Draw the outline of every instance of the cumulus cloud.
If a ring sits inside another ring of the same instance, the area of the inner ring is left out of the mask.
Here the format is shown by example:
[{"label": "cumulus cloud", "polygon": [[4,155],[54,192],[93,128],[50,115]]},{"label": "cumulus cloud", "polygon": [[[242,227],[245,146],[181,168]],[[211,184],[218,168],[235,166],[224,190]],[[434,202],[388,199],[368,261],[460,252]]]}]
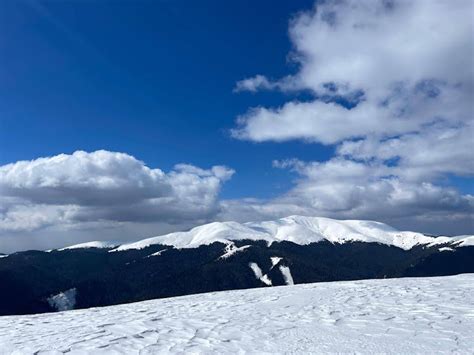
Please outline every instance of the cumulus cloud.
[{"label": "cumulus cloud", "polygon": [[178,165],[171,171],[166,173],[157,168],[153,169],[128,154],[101,150],[92,153],[77,151],[70,155],[65,154],[28,161],[21,161],[0,167],[0,186],[2,205],[0,209],[0,232],[25,231],[33,231],[44,227],[60,225],[64,227],[74,228],[99,223],[105,224],[125,222],[156,222],[175,223],[194,222],[211,218],[219,211],[218,195],[222,184],[232,176],[233,170],[223,166],[215,166],[208,170],[185,164]]},{"label": "cumulus cloud", "polygon": [[[334,144],[346,139],[357,138],[373,135],[383,137],[423,130],[429,124],[443,122],[448,126],[462,126],[472,119],[473,75],[472,54],[474,50],[472,19],[473,4],[470,0],[444,1],[421,0],[413,2],[405,1],[328,1],[316,5],[314,9],[297,15],[290,23],[290,37],[295,49],[294,55],[300,67],[298,73],[278,81],[272,81],[261,75],[238,82],[236,87],[239,91],[265,89],[292,90],[296,88],[310,90],[317,98],[308,102],[291,101],[279,107],[260,107],[252,109],[238,119],[238,127],[231,132],[237,138],[257,141],[302,139],[328,144]],[[355,107],[349,109],[331,99],[342,97],[351,100],[357,98]]]},{"label": "cumulus cloud", "polygon": [[[472,25],[471,12],[473,5],[470,0],[424,0],[416,1],[396,0],[392,1],[374,0],[330,0],[322,2],[317,2],[312,10],[298,13],[290,22],[289,35],[295,50],[291,57],[300,65],[299,73],[282,79],[285,83],[292,79],[296,88],[307,88],[316,92],[337,90],[345,93],[363,88],[377,95],[386,93],[387,84],[404,82],[409,83],[417,83],[426,79],[443,78],[460,83],[474,74],[470,59],[472,52]],[[255,90],[275,88],[276,82],[269,80],[262,74],[237,83]]]},{"label": "cumulus cloud", "polygon": [[474,136],[474,65],[474,34],[472,21],[473,3],[468,0],[445,1],[441,0],[404,1],[351,0],[316,2],[313,9],[299,13],[290,21],[289,32],[294,51],[291,55],[299,67],[298,73],[273,81],[260,75],[237,82],[236,91],[278,90],[288,92],[303,90],[312,93],[312,98],[305,101],[291,100],[277,107],[255,107],[238,117],[236,126],[231,132],[234,138],[259,142],[297,140],[335,146],[335,156],[326,162],[304,162],[293,160],[275,162],[274,167],[290,169],[298,175],[293,188],[284,195],[269,201],[247,200],[243,204],[239,201],[226,201],[225,206],[229,215],[233,213],[244,218],[252,215],[279,216],[287,212],[322,215],[340,218],[365,218],[389,221],[401,219],[400,227],[414,226],[421,230],[425,229],[429,220],[444,220],[446,231],[458,229],[467,232],[473,229],[473,196],[463,194],[441,182],[449,181],[449,176],[473,177],[474,173],[474,158],[472,151]]},{"label": "cumulus cloud", "polygon": [[436,94],[418,89],[416,85],[412,87],[401,86],[385,98],[375,100],[366,94],[355,107],[349,108],[336,102],[324,101],[317,99],[307,102],[289,101],[280,107],[273,108],[261,107],[253,108],[238,118],[237,123],[238,127],[232,130],[232,135],[236,138],[259,142],[266,141],[274,141],[279,142],[297,139],[326,144],[335,144],[345,140],[372,136],[381,139],[388,137],[422,131],[427,127],[435,124],[449,128],[463,129],[472,119],[472,107],[470,99],[462,86],[454,86],[450,87],[445,84],[438,84]]}]

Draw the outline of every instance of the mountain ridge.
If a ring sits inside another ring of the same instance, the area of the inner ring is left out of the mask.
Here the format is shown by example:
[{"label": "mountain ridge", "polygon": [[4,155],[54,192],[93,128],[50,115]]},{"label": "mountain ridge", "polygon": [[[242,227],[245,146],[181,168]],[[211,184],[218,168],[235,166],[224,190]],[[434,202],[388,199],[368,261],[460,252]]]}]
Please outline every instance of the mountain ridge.
[{"label": "mountain ridge", "polygon": [[75,309],[104,306],[143,300],[218,291],[320,282],[379,278],[439,276],[474,272],[474,249],[472,236],[448,237],[432,237],[412,232],[400,232],[382,223],[371,221],[340,221],[322,218],[293,216],[274,221],[242,224],[235,222],[217,222],[197,227],[185,232],[174,233],[116,247],[114,243],[100,242],[89,242],[49,251],[26,251],[0,257],[0,315],[6,315],[51,312],[68,307]]},{"label": "mountain ridge", "polygon": [[136,249],[141,249],[154,245],[167,245],[178,249],[193,248],[218,242],[225,244],[233,244],[238,240],[264,240],[270,245],[275,242],[285,241],[303,245],[320,242],[326,240],[334,244],[343,244],[349,242],[370,242],[394,246],[406,250],[410,249],[417,245],[427,245],[432,246],[444,244],[448,244],[453,247],[474,245],[474,235],[452,236],[441,236],[435,237],[416,232],[406,231],[400,231],[386,224],[370,220],[339,220],[323,217],[310,217],[294,215],[275,220],[259,222],[240,223],[232,221],[214,222],[198,226],[186,231],[169,233],[133,242],[121,244],[97,241],[73,245],[59,250],[94,247],[101,248],[113,248],[110,252],[115,252]]}]

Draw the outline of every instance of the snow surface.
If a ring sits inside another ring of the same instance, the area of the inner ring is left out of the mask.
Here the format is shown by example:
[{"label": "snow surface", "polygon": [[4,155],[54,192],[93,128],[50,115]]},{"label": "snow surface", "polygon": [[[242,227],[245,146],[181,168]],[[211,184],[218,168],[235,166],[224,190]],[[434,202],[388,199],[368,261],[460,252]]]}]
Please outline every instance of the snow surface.
[{"label": "snow surface", "polygon": [[60,251],[73,249],[92,248],[113,248],[115,247],[119,244],[117,243],[106,241],[90,241],[92,242],[87,242],[74,245],[59,249],[58,250]]},{"label": "snow surface", "polygon": [[162,250],[161,250],[157,252],[151,254],[146,257],[160,256],[169,249],[164,249]]},{"label": "snow surface", "polygon": [[428,278],[412,278],[323,283],[211,293],[148,301],[122,305],[46,314],[0,317],[0,353],[5,354],[56,351],[72,354],[111,354],[202,353],[210,354],[249,353],[305,353],[423,354],[446,353],[473,354],[474,339],[474,273],[455,276]]},{"label": "snow surface", "polygon": [[383,223],[372,221],[350,220],[338,220],[320,217],[292,216],[273,221],[244,223],[230,222],[215,222],[196,227],[189,231],[172,233],[142,240],[137,242],[122,245],[111,251],[120,251],[132,249],[142,249],[155,244],[169,245],[178,248],[193,248],[218,242],[230,244],[237,240],[265,240],[268,244],[281,241],[289,241],[299,244],[304,245],[325,240],[335,243],[343,243],[351,241],[372,242],[395,246],[407,250],[419,244],[432,246],[447,243],[457,242],[457,246],[474,245],[474,236],[446,237],[430,237],[420,233],[405,231],[399,231]]},{"label": "snow surface", "polygon": [[457,244],[458,242],[457,246],[474,246],[474,236],[462,235],[464,236],[459,236],[455,238],[458,240]]},{"label": "snow surface", "polygon": [[270,260],[272,264],[272,267],[270,268],[272,268],[278,264],[282,259],[281,257],[271,257]]},{"label": "snow surface", "polygon": [[268,286],[272,286],[272,282],[268,276],[269,275],[264,275],[261,269],[258,265],[257,263],[252,262],[250,263],[249,264],[250,269],[251,268],[254,273],[255,277],[261,281]]},{"label": "snow surface", "polygon": [[294,281],[292,276],[291,271],[287,266],[280,265],[279,268],[287,285],[294,285]]},{"label": "snow surface", "polygon": [[225,249],[225,253],[218,258],[221,259],[226,259],[239,252],[241,252],[250,247],[250,245],[246,245],[239,247],[237,247],[233,244],[228,244]]}]

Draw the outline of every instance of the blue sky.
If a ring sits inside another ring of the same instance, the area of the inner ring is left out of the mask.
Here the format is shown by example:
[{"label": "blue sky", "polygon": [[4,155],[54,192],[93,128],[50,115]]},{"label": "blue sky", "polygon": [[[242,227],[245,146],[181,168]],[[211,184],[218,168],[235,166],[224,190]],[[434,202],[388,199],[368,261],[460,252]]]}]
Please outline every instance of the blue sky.
[{"label": "blue sky", "polygon": [[0,251],[54,247],[95,239],[129,240],[184,229],[215,220],[253,221],[278,218],[294,214],[383,221],[400,229],[440,234],[468,234],[474,232],[474,181],[473,136],[474,58],[473,3],[469,0],[455,2],[422,0],[416,2],[371,0],[283,1],[69,1],[9,0],[0,2]]},{"label": "blue sky", "polygon": [[0,3],[0,31],[9,35],[1,41],[1,51],[9,54],[0,58],[1,95],[0,110],[2,119],[0,164],[81,150],[92,151],[99,149],[126,152],[154,166],[167,170],[180,161],[204,167],[220,164],[229,165],[237,171],[236,176],[223,187],[223,196],[230,198],[253,196],[269,197],[290,185],[288,172],[272,169],[271,160],[292,157],[304,159],[327,159],[333,148],[299,142],[254,144],[232,139],[227,131],[233,127],[235,118],[252,106],[281,104],[288,95],[277,93],[233,93],[236,81],[265,69],[271,76],[279,77],[296,68],[285,60],[291,46],[287,33],[289,17],[295,12],[312,6],[312,1],[237,1],[231,2],[155,1],[101,2],[97,1],[53,2],[8,1]]}]

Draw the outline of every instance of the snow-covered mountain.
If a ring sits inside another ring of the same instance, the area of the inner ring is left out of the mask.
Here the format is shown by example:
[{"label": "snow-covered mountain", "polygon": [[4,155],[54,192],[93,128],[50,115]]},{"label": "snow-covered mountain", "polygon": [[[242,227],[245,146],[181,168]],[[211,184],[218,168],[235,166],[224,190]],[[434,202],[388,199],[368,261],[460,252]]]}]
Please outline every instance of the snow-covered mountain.
[{"label": "snow-covered mountain", "polygon": [[314,217],[292,216],[273,221],[253,223],[219,222],[203,225],[184,232],[178,232],[121,245],[107,242],[88,242],[56,250],[20,252],[0,257],[0,315],[49,312],[65,309],[104,306],[141,300],[225,290],[298,284],[316,282],[392,277],[453,275],[461,273],[474,273],[474,236],[448,237],[434,237],[412,232],[400,231],[379,222],[348,220],[344,221]]},{"label": "snow-covered mountain", "polygon": [[193,248],[218,242],[231,245],[236,240],[262,240],[270,243],[286,241],[301,245],[319,242],[325,240],[332,243],[341,244],[348,242],[366,242],[377,243],[394,246],[407,250],[417,245],[433,245],[449,243],[456,246],[474,245],[474,236],[446,237],[433,237],[414,232],[400,231],[380,222],[359,220],[341,220],[319,217],[292,216],[272,221],[244,223],[230,222],[215,222],[196,227],[189,231],[172,233],[142,240],[137,242],[121,245],[112,251],[121,251],[133,249],[142,249],[155,244],[168,245],[177,248]]},{"label": "snow-covered mountain", "polygon": [[474,339],[474,273],[456,276],[429,278],[414,278],[322,283],[270,288],[212,293],[134,303],[123,305],[40,315],[0,317],[0,354],[66,353],[71,354],[152,354],[174,353],[213,354],[255,353],[276,354],[286,353],[299,354],[317,353],[428,354],[443,353],[472,354]]}]

